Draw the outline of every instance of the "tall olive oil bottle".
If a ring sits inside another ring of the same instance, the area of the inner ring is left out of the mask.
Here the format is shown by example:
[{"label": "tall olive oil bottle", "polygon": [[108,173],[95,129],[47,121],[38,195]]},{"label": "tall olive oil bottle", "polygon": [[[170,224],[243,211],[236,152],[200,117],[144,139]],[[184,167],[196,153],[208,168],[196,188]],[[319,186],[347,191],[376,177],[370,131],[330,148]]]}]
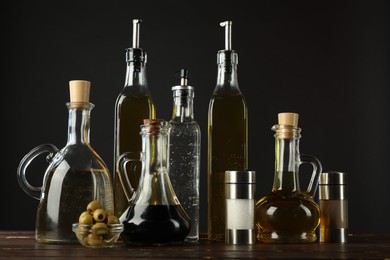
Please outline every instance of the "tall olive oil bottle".
[{"label": "tall olive oil bottle", "polygon": [[221,23],[221,27],[225,27],[225,50],[218,51],[217,58],[218,70],[217,83],[209,104],[208,121],[208,238],[211,240],[224,240],[225,235],[225,191],[224,178],[226,170],[246,170],[248,166],[248,111],[246,101],[239,88],[238,84],[237,73],[238,55],[231,47],[231,21],[226,21]]},{"label": "tall olive oil bottle", "polygon": [[[126,57],[127,67],[125,83],[124,87],[118,96],[116,101],[115,108],[114,143],[114,162],[113,181],[115,205],[114,204],[115,215],[121,216],[128,206],[128,201],[133,194],[126,194],[122,188],[119,178],[117,162],[118,156],[126,152],[131,152],[140,153],[142,150],[142,140],[140,134],[140,127],[143,123],[143,119],[152,118],[156,117],[155,107],[150,92],[147,82],[146,72],[147,52],[139,47],[139,30],[141,19],[133,19],[133,41],[132,48],[126,49]],[[127,169],[128,176],[135,190],[138,186],[141,171],[140,166],[132,169]]]}]

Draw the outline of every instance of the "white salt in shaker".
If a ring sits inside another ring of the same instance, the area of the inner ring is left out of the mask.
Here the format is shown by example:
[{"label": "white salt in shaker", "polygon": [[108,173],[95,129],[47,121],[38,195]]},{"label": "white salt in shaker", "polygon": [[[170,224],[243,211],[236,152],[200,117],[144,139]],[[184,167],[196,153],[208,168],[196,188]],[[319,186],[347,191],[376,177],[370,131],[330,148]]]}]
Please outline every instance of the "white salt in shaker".
[{"label": "white salt in shaker", "polygon": [[255,175],[255,171],[225,171],[225,187],[226,211],[225,242],[231,244],[255,244],[255,226],[254,222],[255,216],[255,190],[256,186]]}]

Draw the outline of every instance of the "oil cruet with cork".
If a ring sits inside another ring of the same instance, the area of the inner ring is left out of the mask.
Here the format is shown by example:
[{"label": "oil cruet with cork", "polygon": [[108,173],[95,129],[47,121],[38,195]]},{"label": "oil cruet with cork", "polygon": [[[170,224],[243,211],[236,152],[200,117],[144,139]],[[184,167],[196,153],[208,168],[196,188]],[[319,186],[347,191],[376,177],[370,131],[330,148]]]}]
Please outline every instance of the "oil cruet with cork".
[{"label": "oil cruet with cork", "polygon": [[[257,238],[259,242],[270,243],[308,243],[315,242],[317,238],[315,231],[320,222],[320,212],[319,207],[313,199],[317,188],[319,175],[322,170],[322,166],[320,162],[315,156],[300,154],[299,149],[300,134],[301,130],[298,126],[298,113],[278,113],[278,123],[271,128],[275,133],[275,165],[274,180],[272,192],[261,198],[256,204],[256,223],[258,230]],[[304,163],[308,163],[312,165],[313,170],[308,187],[305,191],[301,191],[299,183],[299,166]]]},{"label": "oil cruet with cork", "polygon": [[191,226],[191,221],[177,198],[169,178],[169,152],[168,139],[169,123],[161,119],[145,119],[143,125],[141,125],[142,147],[142,153],[140,154],[129,152],[123,154],[119,157],[117,162],[120,169],[120,180],[126,193],[132,190],[132,185],[126,173],[126,169],[135,169],[141,160],[142,164],[141,175],[138,186],[129,202],[129,206],[125,212],[120,218],[120,222],[124,224],[124,229],[121,235],[122,238],[127,245],[161,245],[182,244],[189,233]]},{"label": "oil cruet with cork", "polygon": [[[111,178],[105,163],[90,144],[90,113],[95,104],[89,103],[90,82],[85,80],[71,80],[69,84],[70,90],[70,102],[66,103],[69,113],[67,143],[60,151],[54,144],[43,144],[32,149],[21,161],[17,170],[17,180],[22,189],[30,196],[40,201],[37,211],[35,235],[38,242],[46,243],[67,244],[79,243],[72,229],[72,224],[78,221],[80,214],[90,202],[96,200],[100,202],[104,209],[114,211],[113,194]],[[45,172],[42,187],[33,187],[27,180],[26,172],[29,164],[38,156],[49,152],[47,159],[49,165]]]}]

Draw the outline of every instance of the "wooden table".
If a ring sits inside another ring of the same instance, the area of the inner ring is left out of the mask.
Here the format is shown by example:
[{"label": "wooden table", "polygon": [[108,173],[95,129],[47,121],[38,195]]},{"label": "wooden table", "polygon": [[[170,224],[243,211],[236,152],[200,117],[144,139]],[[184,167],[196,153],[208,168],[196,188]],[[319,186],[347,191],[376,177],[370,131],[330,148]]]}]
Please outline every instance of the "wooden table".
[{"label": "wooden table", "polygon": [[138,246],[127,247],[122,241],[118,241],[112,248],[100,249],[92,249],[83,247],[80,245],[48,245],[37,243],[35,240],[33,231],[0,231],[0,259],[23,259],[28,258],[51,259],[93,259],[97,258],[104,259],[122,259],[126,258],[139,259],[186,259],[190,258],[213,259],[390,259],[390,233],[378,234],[355,234],[349,235],[349,242],[344,244],[339,243],[329,244],[318,243],[306,244],[264,244],[258,243],[254,245],[229,245],[222,242],[209,241],[205,238],[201,238],[199,242],[194,244],[185,244],[178,246],[150,247],[136,247]]}]

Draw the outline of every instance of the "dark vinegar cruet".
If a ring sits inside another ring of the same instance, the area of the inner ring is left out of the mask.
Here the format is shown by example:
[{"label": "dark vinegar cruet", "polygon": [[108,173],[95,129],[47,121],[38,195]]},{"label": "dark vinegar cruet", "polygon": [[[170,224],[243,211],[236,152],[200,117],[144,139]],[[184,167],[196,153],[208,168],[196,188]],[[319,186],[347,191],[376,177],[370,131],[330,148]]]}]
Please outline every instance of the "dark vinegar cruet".
[{"label": "dark vinegar cruet", "polygon": [[[173,189],[169,178],[168,159],[168,122],[160,119],[145,119],[144,123],[141,127],[142,143],[142,152],[139,159],[142,163],[141,176],[138,187],[130,201],[129,206],[126,211],[121,217],[121,221],[124,225],[124,230],[121,235],[124,241],[128,245],[159,245],[182,244],[189,233],[191,225],[190,219],[177,198]],[[118,162],[121,175],[121,180],[124,190],[132,189],[131,184],[125,176],[126,168],[133,167],[137,167],[137,157],[132,153],[124,153],[119,158]]]}]

